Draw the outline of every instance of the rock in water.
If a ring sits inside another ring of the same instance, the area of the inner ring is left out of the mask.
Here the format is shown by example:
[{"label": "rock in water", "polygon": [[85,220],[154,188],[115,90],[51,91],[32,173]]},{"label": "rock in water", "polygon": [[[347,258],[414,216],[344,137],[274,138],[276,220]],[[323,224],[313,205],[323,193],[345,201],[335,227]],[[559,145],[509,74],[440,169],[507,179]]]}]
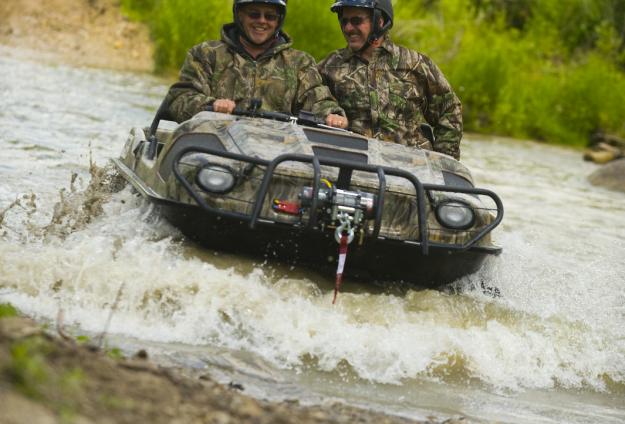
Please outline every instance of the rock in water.
[{"label": "rock in water", "polygon": [[588,178],[591,184],[618,191],[625,192],[625,158],[619,159],[606,164],[591,174]]}]

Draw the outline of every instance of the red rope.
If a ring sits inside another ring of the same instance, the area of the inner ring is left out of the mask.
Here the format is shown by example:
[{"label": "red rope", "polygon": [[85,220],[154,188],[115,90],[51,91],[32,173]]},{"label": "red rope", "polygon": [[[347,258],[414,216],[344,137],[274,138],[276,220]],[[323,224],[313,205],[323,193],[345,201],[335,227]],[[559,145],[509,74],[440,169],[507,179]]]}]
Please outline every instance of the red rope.
[{"label": "red rope", "polygon": [[339,249],[339,254],[335,285],[334,294],[332,304],[335,304],[340,287],[342,283],[342,279],[344,267],[346,259],[348,247],[348,238],[347,234],[343,233],[340,240]]}]

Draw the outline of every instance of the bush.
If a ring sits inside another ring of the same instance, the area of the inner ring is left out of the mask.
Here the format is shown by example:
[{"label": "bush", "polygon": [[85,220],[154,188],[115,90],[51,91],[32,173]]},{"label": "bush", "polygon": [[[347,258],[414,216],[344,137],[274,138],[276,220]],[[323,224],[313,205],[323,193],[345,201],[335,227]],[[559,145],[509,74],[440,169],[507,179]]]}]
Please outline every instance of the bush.
[{"label": "bush", "polygon": [[331,2],[316,0],[311,1],[297,0],[289,3],[288,11],[284,29],[292,38],[294,43],[293,46],[298,49],[303,50],[314,56],[317,60],[321,60],[330,52],[336,49],[345,47],[346,43],[342,35],[336,14],[330,11]]},{"label": "bush", "polygon": [[207,39],[218,39],[220,35],[220,30],[224,22],[229,22],[231,13],[223,0],[159,0],[151,23],[153,38],[155,42],[155,64],[157,70],[162,71],[178,69],[184,60],[187,50],[194,45]]},{"label": "bush", "polygon": [[[600,22],[606,1],[600,0],[566,0],[572,9],[563,12],[559,3],[525,1],[516,3],[499,0],[422,0],[421,3],[402,3],[396,7],[398,18],[394,32],[396,40],[431,56],[440,66],[461,99],[464,107],[465,129],[469,131],[489,132],[579,146],[587,144],[590,135],[597,130],[623,134],[625,111],[621,96],[625,87],[625,74],[616,66],[624,61],[620,40],[609,21]],[[520,8],[521,3],[533,9]]]},{"label": "bush", "polygon": [[8,304],[0,304],[0,319],[3,318],[10,317],[14,317],[18,315],[17,311],[12,305]]}]

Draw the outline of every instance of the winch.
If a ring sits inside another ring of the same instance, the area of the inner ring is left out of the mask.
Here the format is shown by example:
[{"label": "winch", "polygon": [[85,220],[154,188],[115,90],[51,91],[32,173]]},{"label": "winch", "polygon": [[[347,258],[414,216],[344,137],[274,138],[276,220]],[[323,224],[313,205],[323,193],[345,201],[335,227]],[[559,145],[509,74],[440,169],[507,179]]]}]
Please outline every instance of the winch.
[{"label": "winch", "polygon": [[[334,188],[327,180],[323,180],[326,186],[319,189],[318,196],[318,204],[324,208],[331,222],[338,223],[338,227],[345,231],[351,230],[352,235],[349,241],[351,242],[353,238],[353,229],[361,225],[364,219],[372,219],[375,213],[376,195],[358,190],[354,191]],[[310,207],[312,203],[313,191],[312,187],[307,186],[302,188],[299,196],[302,208]]]},{"label": "winch", "polygon": [[[376,195],[358,190],[354,191],[335,188],[328,180],[322,180],[326,186],[319,189],[318,196],[318,203],[325,211],[330,221],[337,224],[335,235],[335,239],[339,242],[343,233],[347,234],[349,244],[354,240],[355,229],[362,224],[363,220],[373,218],[375,213],[375,201]],[[301,206],[305,208],[311,206],[313,195],[313,187],[305,186],[302,190],[299,195]]]}]

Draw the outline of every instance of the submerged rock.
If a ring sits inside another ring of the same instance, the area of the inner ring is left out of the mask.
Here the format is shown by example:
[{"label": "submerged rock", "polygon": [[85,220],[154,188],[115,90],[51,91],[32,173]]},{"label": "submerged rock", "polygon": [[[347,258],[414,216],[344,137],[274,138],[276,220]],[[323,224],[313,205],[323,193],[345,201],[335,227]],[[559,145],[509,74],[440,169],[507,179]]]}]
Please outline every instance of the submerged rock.
[{"label": "submerged rock", "polygon": [[625,157],[611,162],[604,165],[590,175],[588,178],[591,184],[613,190],[625,192]]}]

